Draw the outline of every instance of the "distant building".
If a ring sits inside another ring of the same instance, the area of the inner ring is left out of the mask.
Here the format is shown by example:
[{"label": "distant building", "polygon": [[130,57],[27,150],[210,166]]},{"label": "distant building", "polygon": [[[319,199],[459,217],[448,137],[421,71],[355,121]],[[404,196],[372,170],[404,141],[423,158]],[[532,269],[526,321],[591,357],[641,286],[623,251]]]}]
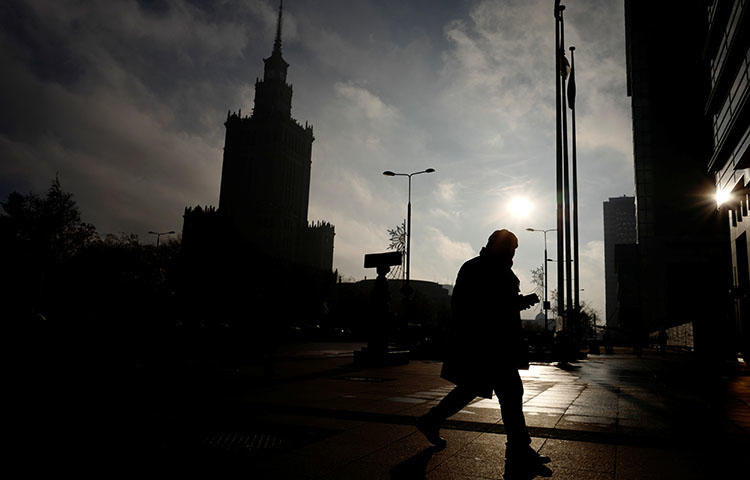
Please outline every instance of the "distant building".
[{"label": "distant building", "polygon": [[[264,60],[264,75],[262,80],[256,79],[254,107],[250,116],[229,112],[225,124],[226,132],[218,212],[212,213],[220,218],[226,233],[234,242],[264,258],[275,259],[290,265],[299,265],[330,271],[333,264],[334,226],[326,222],[308,223],[308,213],[313,135],[312,125],[302,125],[291,117],[292,86],[287,83],[288,63],[283,59],[281,38],[282,10],[280,6],[276,36],[271,55]],[[206,209],[196,213],[194,209],[186,209],[183,237],[190,243],[195,224],[206,224]]]},{"label": "distant building", "polygon": [[725,238],[731,250],[731,271],[727,270],[731,280],[731,301],[734,332],[732,347],[750,356],[750,260],[748,238],[748,194],[750,186],[750,6],[745,0],[725,1],[709,1],[705,13],[707,31],[702,49],[705,66],[705,81],[708,85],[707,93],[701,104],[710,127],[711,139],[707,165],[708,171],[714,175],[718,200],[722,202],[719,216],[727,229]]},{"label": "distant building", "polygon": [[[640,331],[634,332],[634,340],[642,343],[650,332],[688,322],[694,325],[696,351],[717,357],[725,353],[727,337],[732,334],[727,324],[727,291],[725,226],[716,214],[713,180],[706,167],[706,159],[711,149],[711,140],[704,116],[708,94],[702,54],[705,50],[707,37],[706,2],[699,1],[673,2],[648,2],[625,0],[627,68],[627,91],[632,100],[632,111],[636,193],[636,219],[640,314]],[[737,32],[749,32],[738,27]]]},{"label": "distant building", "polygon": [[618,275],[616,265],[615,245],[636,244],[635,201],[634,197],[623,196],[611,198],[603,203],[604,241],[605,265],[605,294],[606,326],[618,330],[621,326],[621,313],[618,307]]}]

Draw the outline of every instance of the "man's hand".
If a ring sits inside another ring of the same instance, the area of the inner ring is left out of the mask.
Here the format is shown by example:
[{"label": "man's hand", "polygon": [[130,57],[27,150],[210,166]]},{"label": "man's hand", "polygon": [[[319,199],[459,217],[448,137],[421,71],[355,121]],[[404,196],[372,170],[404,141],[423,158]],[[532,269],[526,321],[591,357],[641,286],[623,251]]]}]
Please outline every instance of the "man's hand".
[{"label": "man's hand", "polygon": [[532,294],[520,296],[520,309],[523,310],[527,309],[539,302],[539,297],[534,293]]}]

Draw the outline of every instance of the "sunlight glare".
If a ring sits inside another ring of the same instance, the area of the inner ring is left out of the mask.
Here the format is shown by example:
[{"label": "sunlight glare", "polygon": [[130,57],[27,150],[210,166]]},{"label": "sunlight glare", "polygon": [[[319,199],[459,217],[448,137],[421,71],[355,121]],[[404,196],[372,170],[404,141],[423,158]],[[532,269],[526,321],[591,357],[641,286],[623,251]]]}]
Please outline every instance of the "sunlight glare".
[{"label": "sunlight glare", "polygon": [[521,197],[514,197],[510,202],[508,208],[512,215],[520,218],[523,217],[527,217],[530,213],[533,207],[531,202],[527,198]]},{"label": "sunlight glare", "polygon": [[725,203],[729,201],[731,196],[729,192],[725,190],[717,190],[716,195],[716,200],[717,206],[720,206]]}]

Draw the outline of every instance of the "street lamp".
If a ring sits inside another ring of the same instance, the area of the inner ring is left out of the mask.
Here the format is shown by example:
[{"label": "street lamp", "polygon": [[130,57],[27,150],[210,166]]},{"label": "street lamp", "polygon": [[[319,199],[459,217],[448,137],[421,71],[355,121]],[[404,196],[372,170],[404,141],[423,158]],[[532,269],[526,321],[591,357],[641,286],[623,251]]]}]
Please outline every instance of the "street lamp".
[{"label": "street lamp", "polygon": [[158,232],[150,231],[147,233],[152,234],[157,236],[157,242],[156,247],[158,248],[160,244],[160,237],[163,235],[168,235],[175,234],[175,231],[162,232]]},{"label": "street lamp", "polygon": [[424,170],[410,173],[397,173],[390,171],[384,171],[382,175],[389,176],[404,176],[408,177],[408,196],[407,219],[407,234],[406,257],[406,284],[405,288],[408,292],[410,289],[410,252],[411,230],[411,178],[412,176],[424,173],[432,173],[436,171],[434,168],[428,168]]},{"label": "street lamp", "polygon": [[549,307],[548,296],[547,268],[548,261],[547,250],[547,232],[556,231],[558,229],[551,229],[541,230],[532,228],[528,228],[525,230],[532,232],[539,232],[543,233],[544,237],[544,287],[545,291],[544,296],[544,305],[543,303],[545,314],[545,331],[547,331],[548,325],[548,311]]}]

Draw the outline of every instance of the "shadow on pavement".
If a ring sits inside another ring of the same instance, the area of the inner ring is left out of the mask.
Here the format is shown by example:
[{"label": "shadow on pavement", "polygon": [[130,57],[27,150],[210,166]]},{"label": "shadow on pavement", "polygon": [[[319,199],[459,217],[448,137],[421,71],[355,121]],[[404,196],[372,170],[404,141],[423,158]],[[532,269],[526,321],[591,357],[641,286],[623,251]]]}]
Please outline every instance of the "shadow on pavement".
[{"label": "shadow on pavement", "polygon": [[505,480],[532,480],[538,477],[547,478],[552,477],[553,471],[545,465],[538,466],[533,471],[525,470],[517,472],[513,472],[513,468],[509,467],[506,460],[505,472],[502,478]]},{"label": "shadow on pavement", "polygon": [[557,362],[556,367],[562,370],[567,371],[575,371],[580,369],[582,367],[579,365],[574,365],[570,363],[566,362]]},{"label": "shadow on pavement", "polygon": [[[431,446],[395,466],[390,470],[391,480],[422,480],[426,478],[427,467],[433,455],[443,449],[437,446]],[[550,468],[545,465],[538,465],[534,467],[532,471],[525,469],[514,471],[515,469],[506,462],[504,480],[531,480],[538,477],[551,477],[553,472]]]},{"label": "shadow on pavement", "polygon": [[390,472],[392,480],[414,480],[425,479],[427,466],[432,456],[441,449],[435,446],[431,446],[423,450],[416,455],[393,467]]}]

